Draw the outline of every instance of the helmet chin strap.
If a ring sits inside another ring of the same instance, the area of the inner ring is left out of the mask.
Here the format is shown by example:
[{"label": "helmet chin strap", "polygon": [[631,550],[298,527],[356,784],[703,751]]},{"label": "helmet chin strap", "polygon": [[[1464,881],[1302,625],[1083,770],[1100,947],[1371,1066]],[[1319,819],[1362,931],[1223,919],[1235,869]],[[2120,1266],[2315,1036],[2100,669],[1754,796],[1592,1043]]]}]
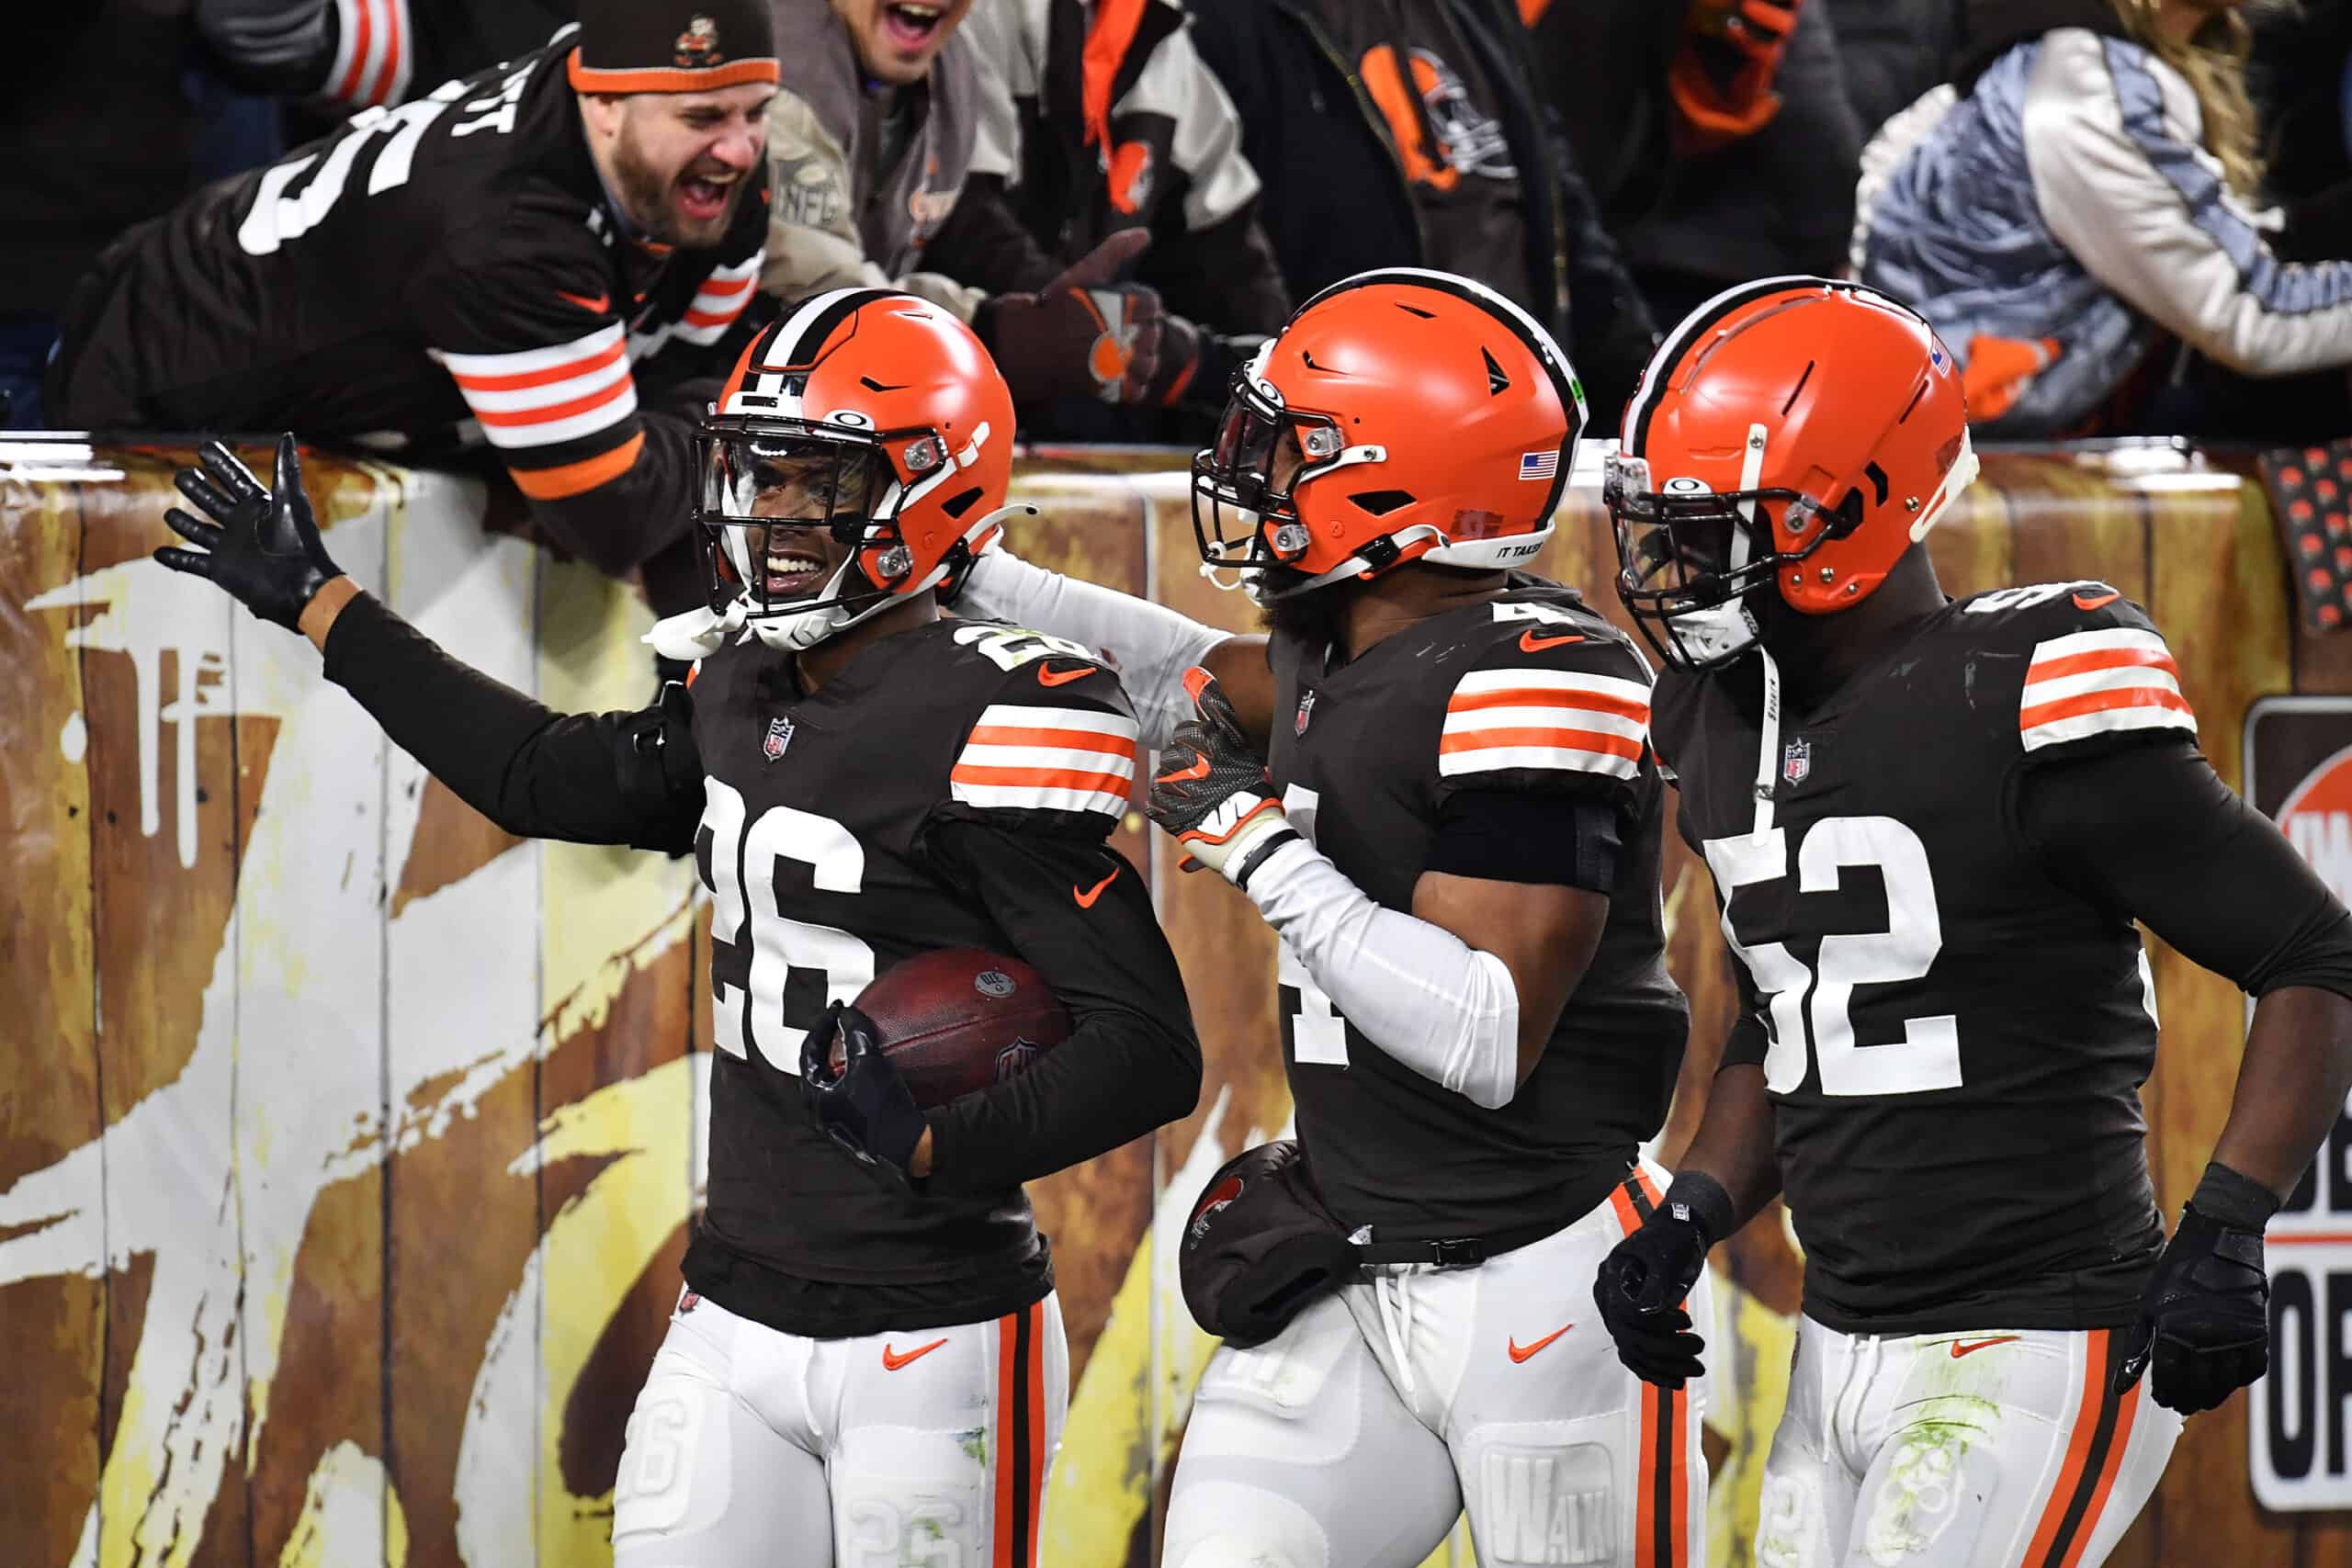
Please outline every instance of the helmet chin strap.
[{"label": "helmet chin strap", "polygon": [[[746,609],[746,623],[753,637],[766,647],[780,651],[798,651],[813,647],[888,604],[890,595],[879,592],[873,604],[857,608],[839,602],[807,610],[776,614],[758,614]],[[813,597],[819,600],[838,600],[844,581],[854,567],[856,553],[854,549]]]},{"label": "helmet chin strap", "polygon": [[1713,662],[1757,645],[1759,640],[1756,622],[1739,597],[1722,604],[1677,615],[1672,618],[1672,635],[1679,646],[1702,662]]}]

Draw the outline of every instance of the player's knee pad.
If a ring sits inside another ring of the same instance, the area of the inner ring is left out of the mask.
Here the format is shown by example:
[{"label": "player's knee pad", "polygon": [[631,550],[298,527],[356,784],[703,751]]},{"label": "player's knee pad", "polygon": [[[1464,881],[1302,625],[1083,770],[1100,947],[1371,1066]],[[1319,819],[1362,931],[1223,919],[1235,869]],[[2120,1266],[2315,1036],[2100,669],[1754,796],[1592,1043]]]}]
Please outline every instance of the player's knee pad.
[{"label": "player's knee pad", "polygon": [[1232,1482],[1212,1482],[1186,1487],[1171,1501],[1164,1558],[1165,1568],[1341,1568],[1331,1562],[1329,1539],[1322,1523],[1299,1503],[1263,1489]]}]

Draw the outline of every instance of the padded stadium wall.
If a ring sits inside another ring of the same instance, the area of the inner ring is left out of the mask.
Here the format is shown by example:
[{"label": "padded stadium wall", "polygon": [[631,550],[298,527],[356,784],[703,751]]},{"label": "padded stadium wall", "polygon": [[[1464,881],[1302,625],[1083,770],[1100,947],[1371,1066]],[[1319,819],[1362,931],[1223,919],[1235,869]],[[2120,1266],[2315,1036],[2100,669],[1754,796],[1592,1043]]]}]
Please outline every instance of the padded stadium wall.
[{"label": "padded stadium wall", "polygon": [[[0,467],[0,1423],[17,1461],[0,1467],[0,1561],[32,1565],[604,1564],[615,1472],[630,1400],[662,1332],[700,1176],[708,1043],[707,913],[688,860],[512,840],[455,800],[322,678],[311,649],[151,560],[178,451],[11,447]],[[1176,1295],[1169,1238],[1216,1163],[1286,1124],[1268,931],[1215,878],[1181,876],[1132,814],[1121,847],[1148,872],[1188,977],[1209,1069],[1194,1116],[1035,1189],[1055,1250],[1071,1344],[1074,1404],[1048,1506],[1046,1564],[1148,1564],[1190,1394],[1209,1350]],[[2259,488],[2227,468],[2130,450],[2001,454],[1931,544],[1949,589],[2098,577],[2148,605],[2170,637],[2211,757],[2237,784],[2242,718],[2263,694],[2352,691],[2352,644],[2301,637]],[[470,479],[321,457],[310,479],[338,561],[455,653],[560,708],[635,707],[652,695],[636,595],[538,547]],[[1199,576],[1178,454],[1041,452],[1023,463],[1014,494],[1044,510],[1013,541],[1031,558],[1242,628],[1251,607]],[[1763,1454],[1783,1391],[1801,1264],[1777,1204],[1723,1252],[1713,1562],[1751,1560]],[[2191,1423],[2159,1494],[2115,1562],[2338,1561],[2352,1556],[2346,1516],[2263,1513],[2250,1491],[2246,1399]],[[2226,1111],[2244,1018],[2234,989],[2154,947],[2165,1043],[2148,1097],[2151,1149],[2168,1213],[2190,1190]],[[1694,1000],[1694,1034],[1663,1156],[1687,1140],[1735,1004],[1706,873],[1670,836],[1663,888],[1674,970]],[[1614,611],[1609,532],[1582,475],[1541,569]],[[1462,1532],[1431,1562],[1473,1562]]]}]

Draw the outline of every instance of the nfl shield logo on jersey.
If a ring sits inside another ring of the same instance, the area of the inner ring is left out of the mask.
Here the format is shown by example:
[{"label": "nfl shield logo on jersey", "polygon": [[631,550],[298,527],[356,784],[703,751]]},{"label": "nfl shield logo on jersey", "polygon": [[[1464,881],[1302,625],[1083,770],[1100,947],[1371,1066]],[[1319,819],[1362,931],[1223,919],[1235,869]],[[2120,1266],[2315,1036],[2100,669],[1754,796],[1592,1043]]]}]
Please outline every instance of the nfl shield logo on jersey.
[{"label": "nfl shield logo on jersey", "polygon": [[1784,780],[1792,786],[1801,784],[1810,773],[1811,750],[1809,741],[1804,739],[1790,740],[1785,747],[1781,770]]},{"label": "nfl shield logo on jersey", "polygon": [[1301,697],[1296,711],[1295,720],[1295,736],[1302,737],[1308,727],[1317,693],[1309,691]]},{"label": "nfl shield logo on jersey", "polygon": [[779,716],[772,719],[763,744],[763,752],[770,762],[779,760],[785,753],[794,734],[794,724],[789,718]]}]

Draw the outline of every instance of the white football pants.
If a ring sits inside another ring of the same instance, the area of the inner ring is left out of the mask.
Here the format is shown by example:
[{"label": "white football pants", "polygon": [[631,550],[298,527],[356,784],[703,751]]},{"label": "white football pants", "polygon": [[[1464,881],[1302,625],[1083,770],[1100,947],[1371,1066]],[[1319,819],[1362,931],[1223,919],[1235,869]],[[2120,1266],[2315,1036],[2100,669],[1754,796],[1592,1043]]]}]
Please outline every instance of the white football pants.
[{"label": "white football pants", "polygon": [[[1220,1347],[1204,1377],[1182,1447],[1168,1517],[1164,1568],[1416,1568],[1466,1511],[1484,1568],[1568,1563],[1665,1568],[1703,1563],[1706,1474],[1700,1444],[1704,1383],[1673,1393],[1642,1382],[1621,1364],[1597,1314],[1592,1291],[1600,1261],[1638,1220],[1623,1188],[1594,1210],[1548,1238],[1469,1269],[1385,1268],[1306,1309],[1273,1339],[1250,1351]],[[1688,1303],[1702,1330],[1713,1321],[1705,1276]],[[1654,1202],[1666,1175],[1645,1166],[1646,1197]]]},{"label": "white football pants", "polygon": [[882,1568],[917,1562],[948,1568],[1034,1568],[1046,1477],[1058,1447],[1068,1400],[1067,1347],[1055,1295],[997,1320],[849,1338],[818,1339],[782,1334],[689,1293],[682,1298],[629,1421],[615,1493],[615,1568]]},{"label": "white football pants", "polygon": [[2110,1386],[2122,1331],[1985,1330],[1972,1333],[1884,1337],[1841,1334],[1808,1318],[1800,1321],[1787,1403],[1766,1464],[1757,1544],[1758,1568],[2098,1568],[2153,1492],[2182,1427],[2182,1416],[2154,1403],[2144,1380],[2120,1395]]}]

